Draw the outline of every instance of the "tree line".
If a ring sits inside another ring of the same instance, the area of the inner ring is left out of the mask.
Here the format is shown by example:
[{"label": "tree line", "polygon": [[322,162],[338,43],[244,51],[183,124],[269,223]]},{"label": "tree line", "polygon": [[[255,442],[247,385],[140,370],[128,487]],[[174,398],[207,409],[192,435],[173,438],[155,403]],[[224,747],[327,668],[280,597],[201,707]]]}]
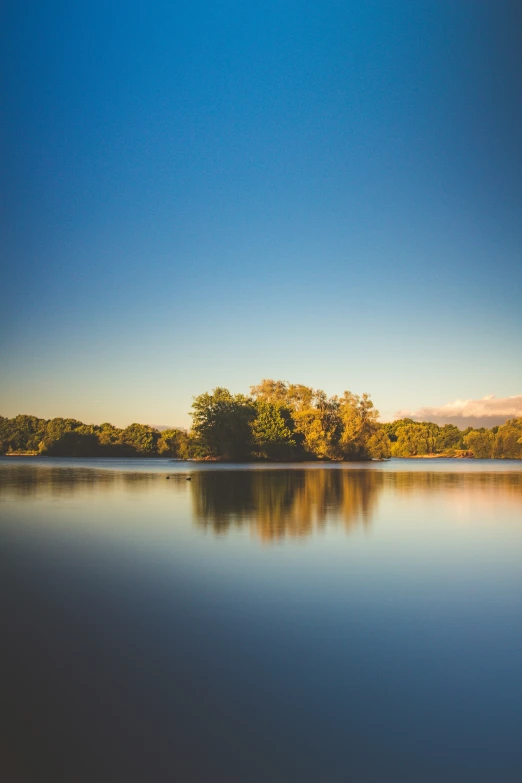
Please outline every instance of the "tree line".
[{"label": "tree line", "polygon": [[0,416],[0,454],[28,453],[52,456],[166,457],[188,459],[304,461],[309,460],[341,460],[352,461],[433,455],[460,457],[522,459],[522,419],[513,419],[490,429],[460,429],[454,425],[444,425],[403,419],[388,423],[378,422],[379,415],[368,394],[357,395],[345,390],[342,396],[328,397],[324,391],[298,384],[266,379],[251,388],[250,395],[234,394],[222,387],[196,397],[192,405],[192,428],[159,430],[136,422],[122,429],[106,422],[99,425],[89,425],[74,419],[55,418],[48,420],[22,414],[11,419]]}]

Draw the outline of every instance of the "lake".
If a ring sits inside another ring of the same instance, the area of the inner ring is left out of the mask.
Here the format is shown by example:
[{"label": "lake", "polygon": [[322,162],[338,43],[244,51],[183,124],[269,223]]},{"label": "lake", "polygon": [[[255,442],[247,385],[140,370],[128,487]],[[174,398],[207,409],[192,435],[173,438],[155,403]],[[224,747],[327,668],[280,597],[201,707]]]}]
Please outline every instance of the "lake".
[{"label": "lake", "polygon": [[224,781],[228,783],[447,782],[521,783],[522,775],[522,469],[521,461],[403,460],[365,464],[233,465],[151,460],[88,460],[0,458],[0,598],[4,634],[2,648],[4,730],[2,760],[6,781]]}]

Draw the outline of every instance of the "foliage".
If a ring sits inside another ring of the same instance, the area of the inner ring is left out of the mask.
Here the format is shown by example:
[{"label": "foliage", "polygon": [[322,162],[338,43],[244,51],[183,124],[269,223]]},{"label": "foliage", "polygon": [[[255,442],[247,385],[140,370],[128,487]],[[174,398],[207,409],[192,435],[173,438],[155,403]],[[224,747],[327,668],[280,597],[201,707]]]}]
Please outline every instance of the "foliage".
[{"label": "foliage", "polygon": [[373,459],[388,459],[391,455],[391,443],[387,433],[383,427],[379,427],[370,437],[366,445],[368,452]]},{"label": "foliage", "polygon": [[507,421],[505,424],[498,428],[495,438],[492,455],[495,458],[522,459],[522,418]]},{"label": "foliage", "polygon": [[158,430],[142,424],[134,423],[124,429],[121,438],[122,442],[133,450],[137,454],[150,456],[157,453],[157,444],[160,438],[160,433]]},{"label": "foliage", "polygon": [[275,404],[282,404],[289,405],[288,383],[281,381],[274,381],[270,379],[263,379],[259,385],[251,387],[251,395],[257,400],[261,402],[269,402]]},{"label": "foliage", "polygon": [[193,430],[197,441],[207,456],[220,459],[235,460],[247,459],[250,454],[252,442],[252,435],[251,424],[256,415],[256,409],[252,400],[240,394],[232,395],[229,390],[219,387],[214,390],[212,394],[206,393],[195,398],[192,407]]},{"label": "foliage", "polygon": [[256,457],[271,460],[291,460],[297,456],[297,444],[294,434],[295,427],[290,411],[285,405],[258,399],[255,406],[256,410],[256,417],[252,422],[253,452]]},{"label": "foliage", "polygon": [[454,425],[449,424],[440,427],[436,440],[435,449],[437,453],[446,452],[450,450],[459,450],[464,448],[463,432]]},{"label": "foliage", "polygon": [[96,434],[82,431],[78,428],[66,430],[59,434],[46,436],[39,446],[40,453],[47,456],[65,456],[80,457],[91,456],[97,452],[99,446],[99,442]]},{"label": "foliage", "polygon": [[[394,422],[394,432],[395,440],[392,444],[391,452],[394,457],[401,457],[420,456],[443,453],[450,449],[455,452],[455,444],[460,444],[460,439],[455,437],[453,430],[443,430],[436,424],[429,422],[414,422],[410,420],[403,420],[399,422]],[[446,442],[452,444],[445,447]]]},{"label": "foliage", "polygon": [[408,418],[380,424],[378,414],[368,394],[358,396],[346,390],[341,398],[304,385],[266,379],[251,389],[251,396],[235,395],[223,387],[195,398],[192,408],[193,430],[171,429],[162,431],[136,422],[121,430],[107,422],[97,425],[87,425],[75,419],[58,418],[47,420],[28,415],[19,415],[11,419],[0,416],[0,454],[27,453],[74,457],[107,456],[192,458],[234,460],[260,459],[271,460],[339,460],[386,459],[390,457],[419,457],[430,455],[483,458],[522,459],[522,419],[513,419],[490,429],[459,429],[453,425],[439,426],[430,422],[417,422]]},{"label": "foliage", "polygon": [[40,443],[45,433],[46,421],[33,416],[23,415],[19,415],[11,419],[0,417],[0,453],[23,450],[32,451],[37,451]]},{"label": "foliage", "polygon": [[368,445],[369,440],[376,432],[378,428],[378,412],[375,408],[368,394],[364,393],[361,397],[346,390],[339,403],[339,411],[342,424],[341,449],[342,454],[345,459],[367,459],[371,457]]},{"label": "foliage", "polygon": [[388,435],[391,443],[395,443],[398,438],[398,431],[400,428],[409,424],[415,424],[414,420],[407,418],[404,419],[396,420],[392,422],[387,422],[382,425]]},{"label": "foliage", "polygon": [[306,387],[294,387],[290,392],[298,391],[294,403],[296,407],[293,416],[295,423],[296,429],[302,436],[302,444],[309,457],[313,456],[320,459],[339,459],[339,441],[341,434],[341,422],[339,416],[339,406],[337,397],[328,398],[321,389],[314,392],[311,388],[305,392]]},{"label": "foliage", "polygon": [[492,432],[484,429],[480,430],[472,430],[464,436],[464,442],[466,446],[472,453],[475,458],[485,459],[491,458],[495,439]]},{"label": "foliage", "polygon": [[157,450],[159,456],[176,458],[181,459],[185,459],[191,456],[190,442],[190,438],[188,434],[185,430],[177,429],[169,429],[163,431],[157,443]]}]

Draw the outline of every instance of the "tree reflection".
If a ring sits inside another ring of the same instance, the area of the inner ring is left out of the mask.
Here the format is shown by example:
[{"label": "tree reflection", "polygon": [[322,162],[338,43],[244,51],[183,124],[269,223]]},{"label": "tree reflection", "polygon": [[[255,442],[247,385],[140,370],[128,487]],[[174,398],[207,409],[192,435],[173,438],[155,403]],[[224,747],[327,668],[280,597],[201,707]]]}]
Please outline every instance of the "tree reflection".
[{"label": "tree reflection", "polygon": [[[138,491],[157,483],[164,478],[162,474],[65,466],[50,466],[42,467],[30,465],[16,465],[0,470],[0,494],[5,496],[12,495],[37,498],[41,496],[68,497],[81,493],[106,492],[123,486],[127,491]],[[170,484],[185,489],[186,476],[173,476]]]},{"label": "tree reflection", "polygon": [[359,527],[369,527],[376,514],[380,500],[388,493],[398,498],[419,494],[431,502],[440,498],[456,506],[472,503],[491,509],[491,521],[496,521],[498,504],[507,502],[522,507],[522,472],[484,472],[420,471],[365,469],[313,468],[220,470],[196,469],[169,473],[63,466],[13,465],[0,470],[0,495],[31,498],[86,496],[107,494],[115,490],[126,493],[163,493],[169,509],[176,495],[190,493],[194,523],[220,535],[234,528],[249,527],[263,541],[275,541],[287,538],[304,538],[332,524],[343,525],[347,532]]},{"label": "tree reflection", "polygon": [[340,521],[349,529],[359,524],[369,525],[383,482],[383,474],[377,471],[361,470],[342,471],[336,470],[283,470],[198,472],[192,476],[192,495],[195,521],[204,526],[210,526],[216,532],[223,532],[232,527],[246,524],[253,525],[260,538],[266,541],[288,537],[304,537],[333,520]]},{"label": "tree reflection", "polygon": [[329,524],[343,524],[348,532],[358,526],[369,526],[374,516],[382,491],[400,495],[417,493],[433,495],[442,494],[455,501],[469,495],[482,503],[493,502],[501,496],[522,504],[522,473],[465,473],[386,471],[373,470],[293,469],[289,470],[236,471],[203,471],[192,475],[192,494],[194,517],[197,524],[210,528],[217,533],[224,533],[232,528],[249,525],[263,541],[279,540],[287,537],[305,537]]}]

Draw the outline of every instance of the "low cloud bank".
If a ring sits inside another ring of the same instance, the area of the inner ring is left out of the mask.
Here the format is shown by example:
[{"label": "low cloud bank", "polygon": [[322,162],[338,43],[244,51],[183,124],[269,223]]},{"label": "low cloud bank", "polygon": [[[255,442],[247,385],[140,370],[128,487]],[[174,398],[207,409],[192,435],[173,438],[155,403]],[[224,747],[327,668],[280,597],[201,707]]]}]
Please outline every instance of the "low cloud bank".
[{"label": "low cloud bank", "polygon": [[492,394],[477,400],[458,400],[439,407],[426,407],[413,411],[398,411],[395,418],[409,418],[420,421],[430,421],[440,424],[452,423],[460,428],[473,427],[491,427],[503,423],[508,419],[522,417],[522,394],[504,398],[497,398]]}]

